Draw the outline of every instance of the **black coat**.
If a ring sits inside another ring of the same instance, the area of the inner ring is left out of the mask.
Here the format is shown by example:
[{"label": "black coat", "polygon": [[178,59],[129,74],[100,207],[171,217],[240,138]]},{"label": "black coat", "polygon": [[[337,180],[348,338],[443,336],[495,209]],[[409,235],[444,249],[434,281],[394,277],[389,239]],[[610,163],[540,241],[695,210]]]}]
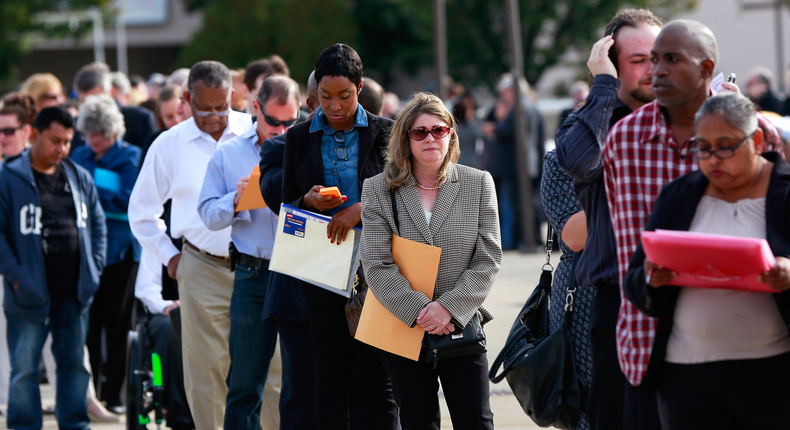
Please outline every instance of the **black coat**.
[{"label": "black coat", "polygon": [[[303,197],[313,186],[325,183],[321,144],[322,132],[309,133],[311,121],[306,121],[296,125],[287,132],[284,153],[282,201],[292,206],[303,209],[307,209],[303,201]],[[393,124],[392,120],[374,115],[366,111],[368,127],[358,127],[359,137],[359,149],[358,176],[360,195],[364,180],[382,172],[384,165],[389,132]]]},{"label": "black coat", "polygon": [[[638,308],[647,315],[658,318],[657,332],[648,370],[643,385],[655,383],[666,354],[666,348],[673,325],[675,309],[681,287],[669,286],[654,288],[647,285],[643,266],[645,255],[640,244],[632,258],[628,271],[623,280],[623,286],[626,297]],[[698,205],[709,183],[701,171],[696,171],[683,176],[667,185],[659,196],[644,231],[652,231],[659,229],[687,231],[692,223]],[[766,199],[766,237],[774,256],[790,257],[790,164],[774,152],[762,154],[764,157],[775,164],[771,176]],[[790,325],[790,291],[774,294],[781,315],[786,324]]]}]

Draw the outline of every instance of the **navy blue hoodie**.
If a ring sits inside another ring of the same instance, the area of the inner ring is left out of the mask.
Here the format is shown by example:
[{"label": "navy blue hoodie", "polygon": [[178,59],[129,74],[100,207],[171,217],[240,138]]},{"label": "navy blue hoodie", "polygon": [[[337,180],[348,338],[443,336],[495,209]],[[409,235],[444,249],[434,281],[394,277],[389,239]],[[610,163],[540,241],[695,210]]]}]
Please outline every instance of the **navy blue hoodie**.
[{"label": "navy blue hoodie", "polygon": [[[30,161],[30,151],[26,150],[22,155],[5,162],[0,170],[0,272],[4,277],[4,308],[7,313],[23,319],[45,321],[49,316],[49,294],[46,282],[43,251],[41,237],[41,208]],[[80,263],[80,273],[78,285],[78,300],[85,307],[90,305],[93,295],[98,288],[100,275],[104,266],[107,248],[105,218],[94,183],[89,173],[65,158],[61,163],[66,173],[77,210],[77,226],[79,233]]]}]

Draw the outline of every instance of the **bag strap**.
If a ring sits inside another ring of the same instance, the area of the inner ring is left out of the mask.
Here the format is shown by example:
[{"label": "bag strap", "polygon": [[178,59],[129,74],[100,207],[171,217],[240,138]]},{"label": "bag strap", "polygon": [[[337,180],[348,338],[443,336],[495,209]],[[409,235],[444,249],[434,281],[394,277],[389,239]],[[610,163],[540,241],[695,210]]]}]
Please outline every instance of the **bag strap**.
[{"label": "bag strap", "polygon": [[394,191],[390,191],[390,196],[391,200],[392,210],[397,231],[396,232],[397,235],[399,235],[399,218],[397,206]]},{"label": "bag strap", "polygon": [[547,228],[547,238],[545,243],[546,259],[546,263],[542,267],[545,271],[547,265],[549,271],[553,271],[554,267],[551,263],[551,253],[553,248],[553,244],[554,230],[550,223],[547,223],[548,227]]}]

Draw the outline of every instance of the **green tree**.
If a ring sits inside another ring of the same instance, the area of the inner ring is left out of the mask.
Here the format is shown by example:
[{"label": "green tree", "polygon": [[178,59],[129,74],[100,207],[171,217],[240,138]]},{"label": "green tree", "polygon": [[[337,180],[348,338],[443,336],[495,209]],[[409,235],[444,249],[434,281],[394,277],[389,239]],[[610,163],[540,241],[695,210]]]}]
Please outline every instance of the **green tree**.
[{"label": "green tree", "polygon": [[[284,0],[187,0],[189,7],[205,10],[206,20],[204,27],[182,54],[182,63],[187,66],[197,60],[211,58],[226,62],[230,67],[240,67],[250,60],[276,53],[285,58],[295,75],[301,80],[312,68],[313,61],[322,48],[334,42],[342,41],[355,47],[360,53],[367,71],[377,71],[383,78],[383,85],[388,84],[398,69],[412,74],[425,67],[433,67],[433,47],[432,0],[301,0],[297,2]],[[547,68],[557,64],[570,49],[585,52],[601,36],[600,30],[619,9],[628,6],[651,8],[664,18],[695,6],[695,0],[519,0],[526,76],[530,82],[535,83]],[[471,83],[494,82],[500,74],[509,70],[505,0],[447,0],[447,18],[448,58],[450,74],[457,80]]]},{"label": "green tree", "polygon": [[[56,12],[83,11],[92,6],[105,7],[109,4],[110,0],[0,0],[0,82],[5,83],[13,79],[15,71],[14,67],[32,46],[32,36],[39,35],[47,37],[81,36],[81,31],[73,32],[66,25],[46,26],[36,21],[36,15],[41,12]],[[90,26],[79,26],[83,31]]]},{"label": "green tree", "polygon": [[179,55],[179,64],[188,67],[200,60],[214,60],[222,62],[232,68],[242,68],[250,61],[276,54],[280,55],[288,64],[293,76],[301,82],[305,81],[313,66],[315,60],[322,49],[331,44],[341,42],[354,46],[356,41],[356,31],[348,11],[347,1],[341,0],[299,1],[277,0],[191,0],[190,7],[204,8],[204,26]]}]

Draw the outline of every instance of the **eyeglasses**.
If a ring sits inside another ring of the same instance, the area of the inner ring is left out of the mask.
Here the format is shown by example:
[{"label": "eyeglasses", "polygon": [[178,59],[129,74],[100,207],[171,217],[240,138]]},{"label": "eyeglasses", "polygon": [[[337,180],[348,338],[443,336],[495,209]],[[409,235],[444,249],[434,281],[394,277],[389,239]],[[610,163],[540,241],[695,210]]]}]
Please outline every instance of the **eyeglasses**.
[{"label": "eyeglasses", "polygon": [[414,129],[408,130],[408,134],[413,140],[417,141],[421,141],[427,138],[428,134],[431,134],[436,140],[441,139],[447,136],[450,132],[451,128],[447,126],[440,126],[436,125],[438,126],[433,126],[430,130],[423,127],[419,127]]},{"label": "eyeglasses", "polygon": [[23,124],[16,127],[8,127],[0,128],[0,134],[2,134],[9,137],[15,134],[17,130],[21,129],[25,125]]},{"label": "eyeglasses", "polygon": [[213,115],[219,117],[226,117],[230,114],[230,109],[226,109],[228,110],[213,112],[215,111],[207,111],[193,110],[193,115],[203,118],[208,117]]},{"label": "eyeglasses", "polygon": [[[298,117],[293,119],[284,121],[278,120],[268,115],[261,109],[260,111],[264,118],[264,120],[269,126],[274,127],[284,126],[286,129],[291,127],[298,121]],[[259,106],[263,106],[260,100],[258,100]]]},{"label": "eyeglasses", "polygon": [[[734,146],[727,148],[722,148],[714,150],[708,150],[696,148],[691,149],[691,153],[699,160],[705,160],[709,159],[714,155],[718,158],[723,160],[724,159],[732,158],[735,152],[745,141],[753,136],[754,132],[747,135],[743,138]],[[692,145],[696,146],[698,142],[697,138]]]}]

